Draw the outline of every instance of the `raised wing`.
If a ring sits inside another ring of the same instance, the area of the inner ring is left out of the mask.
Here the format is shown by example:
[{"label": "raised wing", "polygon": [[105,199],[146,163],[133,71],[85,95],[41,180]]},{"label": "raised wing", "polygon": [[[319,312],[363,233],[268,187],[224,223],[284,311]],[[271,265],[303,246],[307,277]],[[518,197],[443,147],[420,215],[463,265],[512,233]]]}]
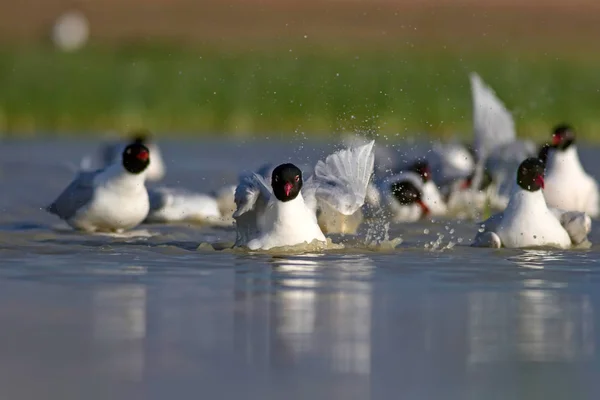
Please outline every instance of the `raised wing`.
[{"label": "raised wing", "polygon": [[76,214],[79,209],[89,203],[92,199],[94,195],[94,178],[101,171],[81,171],[53,203],[46,208],[48,212],[56,215],[65,220],[72,218]]},{"label": "raised wing", "polygon": [[367,144],[341,150],[328,156],[324,162],[320,161],[316,164],[314,174],[305,184],[302,191],[307,206],[316,211],[319,202],[325,202],[339,212],[345,215],[352,215],[364,204],[369,182],[373,174],[374,164],[374,156],[373,151],[374,141],[367,142]]},{"label": "raised wing", "polygon": [[266,208],[272,195],[271,189],[262,176],[256,173],[252,173],[241,177],[240,182],[236,189],[234,198],[236,206],[236,210],[233,215],[236,221],[237,238],[235,246],[244,246],[258,235],[259,231],[259,219]]},{"label": "raised wing", "polygon": [[516,139],[516,134],[512,115],[498,98],[493,90],[482,81],[478,74],[472,73],[470,77],[472,94],[473,108],[474,142],[475,150],[479,159],[485,159],[497,147],[508,143]]}]

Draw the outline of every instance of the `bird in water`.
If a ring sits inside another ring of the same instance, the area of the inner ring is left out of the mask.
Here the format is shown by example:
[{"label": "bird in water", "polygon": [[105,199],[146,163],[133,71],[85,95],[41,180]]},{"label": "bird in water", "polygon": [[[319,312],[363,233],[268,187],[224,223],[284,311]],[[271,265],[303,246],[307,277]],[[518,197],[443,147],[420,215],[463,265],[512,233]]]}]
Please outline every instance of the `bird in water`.
[{"label": "bird in water", "polygon": [[585,171],[580,161],[577,149],[574,130],[569,125],[563,124],[556,127],[552,134],[552,140],[547,152],[545,188],[543,192],[549,206],[571,211],[579,211],[584,212],[593,218],[599,217],[599,205],[598,186],[596,180]]},{"label": "bird in water", "polygon": [[121,232],[139,225],[147,216],[149,209],[149,200],[147,190],[145,185],[146,171],[150,163],[150,151],[143,145],[136,142],[127,146],[122,152],[121,161],[95,171],[80,171],[75,178],[50,206],[46,210],[64,220],[75,229],[91,232]]},{"label": "bird in water", "polygon": [[364,145],[339,151],[318,162],[311,177],[305,181],[302,171],[296,165],[289,163],[279,165],[271,172],[270,183],[260,174],[252,173],[242,177],[235,193],[236,210],[234,214],[237,234],[235,247],[246,247],[252,250],[267,250],[278,247],[299,245],[303,243],[326,242],[326,238],[317,220],[317,212],[324,203],[339,214],[347,216],[356,213],[364,203],[368,184],[373,172],[373,141]]},{"label": "bird in water", "polygon": [[537,158],[528,158],[521,163],[517,171],[517,177],[506,209],[483,222],[483,230],[477,234],[473,242],[473,246],[500,248],[548,247],[567,248],[579,245],[585,242],[591,229],[591,219],[585,213],[560,210],[548,207],[542,191],[545,185],[544,172],[544,163]]},{"label": "bird in water", "polygon": [[148,167],[146,173],[146,181],[153,182],[162,180],[166,174],[166,170],[160,149],[157,143],[153,140],[149,131],[145,129],[139,130],[135,130],[129,133],[129,137],[126,141],[121,140],[113,142],[107,143],[100,147],[97,157],[89,156],[84,157],[80,164],[81,169],[93,170],[95,166],[102,168],[113,164],[119,162],[123,149],[128,145],[132,143],[137,143],[146,146],[152,154],[152,162]]}]

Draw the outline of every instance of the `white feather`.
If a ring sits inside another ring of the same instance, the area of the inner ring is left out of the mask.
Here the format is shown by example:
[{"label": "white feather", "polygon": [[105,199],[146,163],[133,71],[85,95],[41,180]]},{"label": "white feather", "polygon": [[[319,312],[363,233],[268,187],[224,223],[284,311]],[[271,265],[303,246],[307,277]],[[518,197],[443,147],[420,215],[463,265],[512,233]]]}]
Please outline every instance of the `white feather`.
[{"label": "white feather", "polygon": [[[474,239],[473,246],[482,247],[491,247],[495,241],[490,241],[490,232],[494,233],[500,240],[503,247],[514,248],[548,246],[562,248],[567,248],[582,241],[581,232],[586,229],[587,220],[577,216],[562,215],[560,211],[551,211],[547,206],[542,191],[529,192],[515,185],[512,195],[506,209],[502,212],[494,215],[483,223],[484,227],[483,232],[479,232]],[[563,223],[572,224],[569,228],[575,233],[571,236],[564,227]],[[574,243],[573,238],[579,242]]]},{"label": "white feather", "polygon": [[333,209],[344,215],[352,215],[363,206],[368,189],[369,182],[373,174],[374,162],[373,146],[374,140],[366,144],[352,148],[344,149],[328,156],[325,161],[318,161],[315,167],[314,175],[305,184],[303,191],[308,206],[316,210],[320,202],[325,202]]},{"label": "white feather", "polygon": [[218,203],[216,199],[206,194],[196,193],[179,188],[159,187],[148,190],[150,201],[150,211],[146,219],[147,222],[173,222],[182,221],[205,222],[217,221],[221,216]]},{"label": "white feather", "polygon": [[580,162],[575,144],[571,146],[563,151],[553,149],[549,152],[546,171],[544,193],[547,202],[550,206],[570,211],[579,211],[584,212],[594,218],[598,217],[599,213],[599,199],[597,182],[589,175],[585,171]]},{"label": "white feather", "polygon": [[260,234],[259,225],[259,220],[273,197],[271,189],[262,176],[256,173],[253,173],[242,176],[239,184],[236,189],[234,199],[237,208],[233,215],[236,221],[236,226],[237,236],[235,246],[246,246],[248,242]]},{"label": "white feather", "polygon": [[473,103],[473,119],[475,139],[474,143],[477,154],[480,159],[483,159],[490,155],[494,148],[511,142],[516,139],[516,135],[514,123],[512,115],[498,98],[492,89],[483,82],[477,73],[471,73],[470,77]]}]

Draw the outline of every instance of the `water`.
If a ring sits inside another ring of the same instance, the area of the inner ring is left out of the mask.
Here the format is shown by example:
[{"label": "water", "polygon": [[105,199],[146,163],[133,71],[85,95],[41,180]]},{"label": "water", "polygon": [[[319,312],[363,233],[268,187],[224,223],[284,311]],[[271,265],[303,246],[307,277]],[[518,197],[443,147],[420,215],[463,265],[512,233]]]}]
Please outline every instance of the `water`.
[{"label": "water", "polygon": [[[599,395],[600,283],[600,228],[595,224],[591,237],[594,247],[583,251],[537,251],[472,249],[467,246],[478,226],[470,222],[444,221],[391,227],[390,236],[405,239],[396,251],[355,251],[289,256],[250,255],[236,252],[196,250],[200,243],[231,242],[234,238],[233,229],[210,229],[191,226],[147,226],[148,231],[162,233],[150,238],[113,238],[76,234],[40,209],[55,197],[72,176],[65,163],[75,163],[97,143],[71,141],[49,142],[16,141],[0,145],[0,385],[4,397],[12,399],[162,399],[166,398],[327,399],[597,399]],[[300,142],[236,143],[190,141],[164,143],[163,152],[169,166],[166,183],[209,191],[231,181],[243,166],[255,168],[264,160],[313,162],[331,148],[327,143],[306,143],[300,152]],[[599,177],[598,148],[583,151],[584,164]]]}]

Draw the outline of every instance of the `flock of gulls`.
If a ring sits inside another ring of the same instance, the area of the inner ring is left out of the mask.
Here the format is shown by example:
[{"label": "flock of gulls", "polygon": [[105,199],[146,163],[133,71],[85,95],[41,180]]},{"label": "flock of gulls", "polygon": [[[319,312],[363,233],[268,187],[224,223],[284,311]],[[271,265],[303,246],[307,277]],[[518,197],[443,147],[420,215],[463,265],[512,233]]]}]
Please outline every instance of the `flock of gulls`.
[{"label": "flock of gulls", "polygon": [[[476,73],[470,76],[473,101],[474,139],[472,143],[434,143],[424,157],[409,158],[392,149],[360,136],[345,137],[343,148],[316,163],[310,176],[291,163],[263,165],[259,170],[240,174],[238,183],[208,194],[170,187],[147,187],[145,182],[157,182],[163,178],[166,171],[159,148],[149,135],[139,134],[128,141],[110,144],[102,148],[98,160],[84,159],[75,178],[47,209],[77,230],[88,232],[123,232],[144,223],[199,222],[206,224],[235,224],[237,234],[234,246],[255,250],[263,250],[314,243],[327,243],[326,234],[356,234],[359,226],[367,220],[398,223],[408,223],[433,217],[477,218],[487,212],[497,212],[477,225],[471,246],[499,248],[547,247],[568,248],[589,244],[587,237],[591,229],[591,218],[598,217],[598,188],[595,179],[586,173],[579,160],[573,128],[560,124],[550,133],[548,142],[541,145],[517,138],[512,116],[495,94]],[[99,168],[91,167],[99,161]]]}]

